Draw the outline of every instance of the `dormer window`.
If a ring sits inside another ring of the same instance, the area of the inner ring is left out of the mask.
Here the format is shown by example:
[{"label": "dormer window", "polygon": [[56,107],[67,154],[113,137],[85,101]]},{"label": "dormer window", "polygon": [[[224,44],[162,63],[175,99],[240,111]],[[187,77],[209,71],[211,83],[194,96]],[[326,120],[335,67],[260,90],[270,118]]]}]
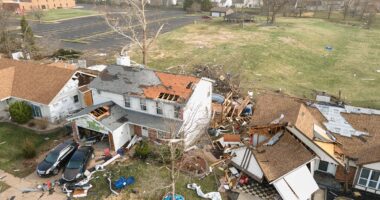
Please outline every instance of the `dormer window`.
[{"label": "dormer window", "polygon": [[140,109],[146,111],[147,110],[146,103],[146,99],[140,99]]}]

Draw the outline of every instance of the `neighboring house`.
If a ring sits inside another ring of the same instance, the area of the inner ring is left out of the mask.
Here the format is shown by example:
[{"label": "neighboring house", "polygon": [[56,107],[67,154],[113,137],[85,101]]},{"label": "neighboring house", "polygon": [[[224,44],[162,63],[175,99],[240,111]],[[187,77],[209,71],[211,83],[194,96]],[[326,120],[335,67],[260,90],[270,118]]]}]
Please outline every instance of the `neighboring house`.
[{"label": "neighboring house", "polygon": [[108,136],[110,149],[116,150],[123,146],[135,135],[146,137],[153,139],[164,139],[183,136],[187,146],[191,145],[204,131],[210,120],[211,116],[211,107],[212,81],[206,78],[198,78],[191,76],[173,74],[155,71],[140,65],[131,65],[129,61],[122,63],[120,59],[117,65],[108,66],[89,86],[92,91],[94,106],[87,108],[67,119],[73,122],[73,127],[76,135],[81,139],[86,139],[86,135]]},{"label": "neighboring house", "polygon": [[[62,119],[83,107],[93,104],[89,97],[90,92],[83,89],[95,76],[67,68],[58,67],[50,65],[37,64],[29,61],[18,61],[6,59],[0,59],[0,76],[2,77],[0,80],[0,104],[6,107],[9,104],[14,101],[25,101],[33,108],[33,117],[42,119],[46,119],[51,122],[56,122]],[[80,87],[83,92],[78,92]]]},{"label": "neighboring house", "polygon": [[[252,178],[261,183],[268,183],[274,186],[283,200],[303,200],[310,199],[313,193],[319,189],[317,184],[313,177],[314,160],[317,159],[313,152],[308,149],[307,146],[299,142],[297,138],[292,132],[292,130],[283,126],[279,128],[277,127],[268,132],[268,128],[263,129],[260,134],[268,136],[268,140],[260,142],[255,148],[241,147],[232,151],[233,158],[231,160],[233,166],[239,169]],[[275,200],[275,197],[270,198]]]},{"label": "neighboring house", "polygon": [[215,7],[211,9],[210,12],[210,16],[215,17],[223,17],[234,12],[233,11],[231,8],[221,7]]},{"label": "neighboring house", "polygon": [[263,5],[263,1],[261,0],[213,0],[212,2],[216,4],[218,8],[219,7],[228,7],[241,8],[245,7],[246,8],[259,8]]},{"label": "neighboring house", "polygon": [[[314,170],[328,174],[342,184],[346,182],[353,187],[374,193],[379,193],[380,172],[378,166],[380,159],[380,111],[376,110],[342,105],[339,106],[325,101],[316,103],[295,98],[279,94],[264,94],[257,97],[251,124],[254,127],[271,126],[282,123],[287,124],[292,133],[318,156],[314,164]],[[268,138],[261,138],[262,141]]]},{"label": "neighboring house", "polygon": [[29,11],[39,9],[44,9],[42,10],[48,9],[67,8],[71,8],[75,7],[75,0],[45,0],[41,1],[37,0],[7,0],[3,1],[3,8],[20,13],[22,13],[25,11]]}]

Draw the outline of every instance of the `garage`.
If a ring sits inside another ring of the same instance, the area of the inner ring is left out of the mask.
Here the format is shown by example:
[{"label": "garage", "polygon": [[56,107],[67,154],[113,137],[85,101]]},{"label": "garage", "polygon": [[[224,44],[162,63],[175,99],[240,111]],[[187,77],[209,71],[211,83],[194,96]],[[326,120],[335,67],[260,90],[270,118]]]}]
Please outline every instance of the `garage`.
[{"label": "garage", "polygon": [[312,194],[318,190],[319,188],[313,177],[307,167],[305,165],[303,166],[298,168],[292,172],[286,175],[282,178],[277,180],[273,183],[276,189],[284,200],[306,200],[311,198]]}]

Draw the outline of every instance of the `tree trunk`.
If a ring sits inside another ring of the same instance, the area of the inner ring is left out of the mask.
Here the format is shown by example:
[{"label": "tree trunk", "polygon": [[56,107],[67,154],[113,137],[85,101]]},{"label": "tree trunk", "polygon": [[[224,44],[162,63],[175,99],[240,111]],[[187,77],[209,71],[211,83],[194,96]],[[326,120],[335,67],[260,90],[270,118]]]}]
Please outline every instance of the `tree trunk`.
[{"label": "tree trunk", "polygon": [[173,144],[172,143],[170,147],[171,155],[171,171],[172,187],[172,200],[175,200],[176,189],[175,188],[175,148],[173,148]]},{"label": "tree trunk", "polygon": [[328,19],[330,19],[331,14],[332,10],[332,6],[330,4],[328,14]]}]

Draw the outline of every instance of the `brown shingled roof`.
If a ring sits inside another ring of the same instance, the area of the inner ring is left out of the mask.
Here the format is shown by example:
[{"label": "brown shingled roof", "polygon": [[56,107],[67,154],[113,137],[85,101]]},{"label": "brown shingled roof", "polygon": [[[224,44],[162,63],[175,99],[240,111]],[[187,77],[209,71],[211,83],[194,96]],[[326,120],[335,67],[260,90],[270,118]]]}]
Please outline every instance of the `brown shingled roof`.
[{"label": "brown shingled roof", "polygon": [[380,115],[374,115],[346,113],[342,113],[342,116],[352,125],[354,129],[361,131],[368,132],[370,136],[362,136],[363,140],[355,136],[349,137],[345,137],[338,134],[334,134],[338,142],[342,144],[342,148],[344,153],[350,157],[358,159],[356,162],[358,164],[364,164],[369,163],[376,162],[380,161]]},{"label": "brown shingled roof", "polygon": [[253,151],[256,159],[264,173],[265,176],[269,182],[273,181],[277,179],[298,167],[304,164],[314,158],[315,156],[308,150],[293,136],[287,131],[285,131],[283,136],[281,137],[279,141],[272,146],[264,146],[259,147],[257,151]]},{"label": "brown shingled roof", "polygon": [[18,61],[7,59],[0,59],[0,95],[0,99],[11,96],[48,105],[59,92],[70,78],[71,78],[75,71],[73,70],[39,64],[29,61]]},{"label": "brown shingled roof", "polygon": [[144,88],[144,95],[145,97],[155,99],[159,97],[160,93],[166,93],[172,95],[178,95],[180,99],[180,100],[185,101],[190,97],[193,92],[192,85],[198,83],[200,79],[196,77],[185,75],[170,74],[170,73],[155,72],[162,84],[161,85],[151,86]]}]

